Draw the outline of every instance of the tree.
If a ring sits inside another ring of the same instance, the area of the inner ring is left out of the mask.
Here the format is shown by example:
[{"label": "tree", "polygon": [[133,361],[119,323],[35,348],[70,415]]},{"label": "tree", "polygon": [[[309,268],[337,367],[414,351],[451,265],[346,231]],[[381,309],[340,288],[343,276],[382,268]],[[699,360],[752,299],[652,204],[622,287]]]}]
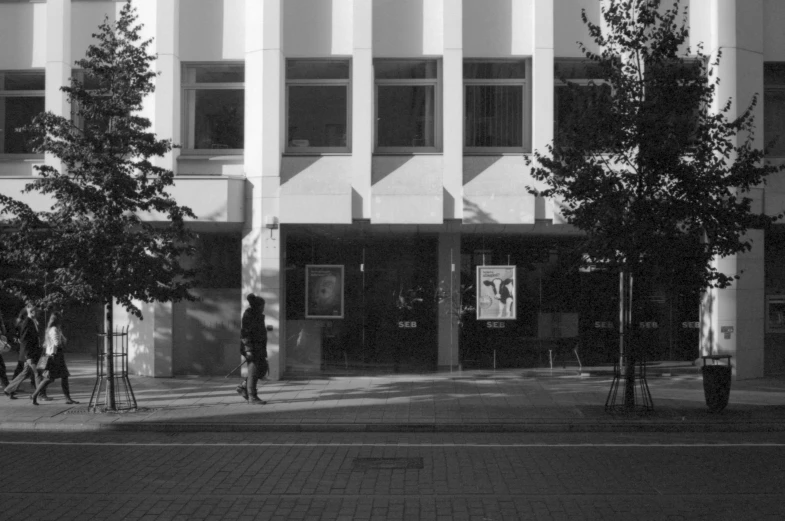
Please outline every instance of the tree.
[{"label": "tree", "polygon": [[643,354],[637,353],[624,329],[631,321],[632,280],[645,276],[667,281],[687,273],[697,288],[728,287],[737,277],[718,272],[712,259],[749,251],[752,241],[744,235],[747,230],[766,227],[779,218],[753,213],[750,191],[780,168],[764,165],[762,149],[754,147],[754,109],[758,102],[757,94],[739,115],[731,118],[732,99],[714,109],[719,81],[716,75],[721,53],[711,62],[698,44],[693,55],[686,45],[688,34],[686,8],[680,9],[678,0],[667,10],[660,0],[610,0],[602,10],[605,29],[589,21],[584,10],[581,16],[600,52],[593,52],[579,42],[580,50],[600,81],[588,86],[568,83],[570,98],[580,101],[578,117],[564,120],[553,144],[534,154],[532,174],[541,186],[528,189],[530,193],[557,201],[564,219],[586,233],[581,243],[587,263],[601,261],[609,268],[620,271],[624,287],[622,333],[624,341],[620,362],[625,372],[625,408],[634,407],[635,363]]},{"label": "tree", "polygon": [[[181,267],[179,258],[192,252],[193,234],[184,226],[184,218],[195,216],[189,208],[179,205],[165,190],[173,184],[173,172],[154,165],[150,158],[166,154],[174,148],[170,140],[156,139],[149,120],[139,115],[144,97],[153,92],[155,75],[149,66],[157,57],[147,52],[151,40],[141,41],[136,13],[129,0],[114,23],[105,18],[84,58],[75,64],[84,71],[84,80],[72,78],[69,87],[61,87],[74,107],[74,121],[48,112],[38,115],[27,129],[34,138],[35,150],[59,158],[62,169],[50,165],[36,166],[39,176],[23,190],[51,196],[54,201],[50,211],[35,211],[22,202],[0,193],[0,212],[9,216],[13,230],[4,237],[0,258],[17,275],[0,280],[0,287],[45,307],[98,303],[106,308],[106,337],[105,350],[109,388],[107,408],[116,409],[113,382],[112,308],[115,301],[141,320],[143,315],[134,302],[194,300],[190,292],[193,273]],[[144,221],[144,214],[166,215],[166,224]]]}]

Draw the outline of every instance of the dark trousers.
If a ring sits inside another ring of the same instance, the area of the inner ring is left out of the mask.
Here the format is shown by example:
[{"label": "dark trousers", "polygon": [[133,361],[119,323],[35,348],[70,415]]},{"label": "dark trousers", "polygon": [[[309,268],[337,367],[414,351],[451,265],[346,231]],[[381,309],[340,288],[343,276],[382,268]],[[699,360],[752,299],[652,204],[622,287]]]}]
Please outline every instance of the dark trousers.
[{"label": "dark trousers", "polygon": [[21,372],[10,383],[4,390],[8,394],[15,392],[19,386],[30,374],[34,380],[34,388],[38,387],[40,380],[36,366],[36,361],[31,359],[27,359]]},{"label": "dark trousers", "polygon": [[258,397],[257,390],[258,379],[265,376],[268,371],[268,364],[266,359],[257,357],[246,357],[247,365],[247,375],[245,380],[239,385],[247,391],[249,397]]},{"label": "dark trousers", "polygon": [[[15,379],[23,370],[25,366],[25,364],[24,360],[18,360],[16,367],[13,374],[12,379]],[[30,377],[30,382],[34,389],[37,387],[33,374],[31,374]]]},{"label": "dark trousers", "polygon": [[0,356],[0,383],[4,387],[8,386],[9,382],[7,375],[6,365],[2,356]]}]

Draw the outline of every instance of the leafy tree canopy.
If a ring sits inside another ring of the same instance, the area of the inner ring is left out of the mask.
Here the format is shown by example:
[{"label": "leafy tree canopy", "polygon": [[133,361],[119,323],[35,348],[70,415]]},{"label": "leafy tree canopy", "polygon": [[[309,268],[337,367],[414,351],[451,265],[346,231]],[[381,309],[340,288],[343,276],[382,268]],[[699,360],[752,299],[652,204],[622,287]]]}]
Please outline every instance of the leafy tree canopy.
[{"label": "leafy tree canopy", "polygon": [[[25,186],[24,193],[36,192],[51,197],[54,202],[49,211],[35,211],[26,204],[0,193],[0,210],[11,227],[0,245],[0,260],[13,274],[0,280],[0,286],[22,298],[47,306],[71,303],[108,303],[115,299],[130,312],[141,318],[141,313],[133,300],[148,302],[193,299],[189,291],[193,273],[180,267],[179,258],[192,252],[192,233],[184,227],[184,219],[195,215],[189,208],[179,205],[165,190],[173,184],[173,172],[154,165],[152,158],[165,155],[174,148],[170,140],[159,140],[150,130],[151,122],[140,115],[144,98],[153,92],[156,73],[149,68],[157,56],[147,53],[151,40],[142,41],[136,11],[128,0],[116,21],[104,20],[94,38],[98,41],[89,47],[85,58],[75,63],[84,73],[83,78],[71,78],[70,86],[62,88],[72,105],[74,118],[66,118],[46,111],[24,129],[34,136],[35,149],[59,159],[59,165],[36,166],[39,176]],[[161,216],[158,224],[143,219],[144,214]]]},{"label": "leafy tree canopy", "polygon": [[582,246],[589,260],[601,260],[635,275],[657,273],[665,279],[687,272],[698,287],[727,287],[739,276],[721,273],[713,266],[712,259],[748,251],[752,245],[745,233],[750,229],[766,227],[779,218],[753,212],[751,191],[780,167],[765,165],[763,151],[754,145],[756,95],[740,114],[732,118],[732,100],[717,104],[719,51],[711,62],[699,44],[693,51],[687,48],[688,22],[686,7],[681,10],[678,0],[669,9],[659,0],[610,0],[602,10],[604,28],[588,20],[584,9],[581,16],[600,52],[595,52],[578,43],[597,82],[588,86],[568,82],[568,95],[577,102],[574,117],[563,120],[553,145],[534,153],[532,175],[541,184],[529,193],[556,200],[565,219],[586,233]]}]

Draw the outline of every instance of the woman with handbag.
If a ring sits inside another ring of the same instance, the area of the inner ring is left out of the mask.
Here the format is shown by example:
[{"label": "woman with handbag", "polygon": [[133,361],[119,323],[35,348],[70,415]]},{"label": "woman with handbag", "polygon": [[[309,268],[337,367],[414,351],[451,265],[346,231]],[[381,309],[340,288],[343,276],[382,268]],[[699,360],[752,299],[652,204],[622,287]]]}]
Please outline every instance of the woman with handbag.
[{"label": "woman with handbag", "polygon": [[39,405],[37,401],[38,396],[58,377],[61,381],[61,385],[67,404],[73,404],[80,403],[71,399],[68,378],[70,374],[65,363],[64,350],[67,340],[61,331],[62,317],[59,312],[54,312],[50,317],[44,342],[44,351],[37,367],[42,371],[42,380],[31,397],[34,405]]}]

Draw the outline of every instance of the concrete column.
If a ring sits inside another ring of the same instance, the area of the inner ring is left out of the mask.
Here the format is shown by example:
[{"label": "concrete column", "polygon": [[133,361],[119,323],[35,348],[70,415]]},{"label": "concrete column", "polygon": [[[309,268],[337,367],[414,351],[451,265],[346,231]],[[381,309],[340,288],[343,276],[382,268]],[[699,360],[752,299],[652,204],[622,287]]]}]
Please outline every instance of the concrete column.
[{"label": "concrete column", "polygon": [[[172,139],[175,144],[179,144],[181,140],[181,124],[180,83],[181,67],[179,55],[179,18],[180,0],[154,0],[156,1],[138,3],[137,8],[140,22],[144,24],[143,31],[143,38],[154,38],[149,51],[158,55],[157,60],[151,66],[160,73],[155,79],[155,92],[145,100],[144,115],[150,119],[153,125],[152,129],[159,139]],[[176,172],[179,148],[161,157],[153,159],[155,165]]]},{"label": "concrete column", "polygon": [[371,219],[371,180],[372,158],[374,143],[374,81],[373,58],[373,2],[369,0],[354,0],[353,9],[352,102],[352,219]]},{"label": "concrete column", "polygon": [[282,0],[266,0],[262,2],[246,2],[245,81],[245,150],[244,157],[246,177],[245,200],[245,221],[242,233],[242,286],[243,290],[242,311],[249,307],[245,296],[251,293],[261,295],[266,301],[267,325],[274,328],[268,334],[268,356],[271,380],[279,380],[285,364],[282,349],[284,304],[281,298],[282,279],[281,274],[281,235],[278,226],[281,159],[283,145],[284,98],[282,94],[285,62],[282,50]]},{"label": "concrete column", "polygon": [[[546,152],[546,145],[551,144],[553,140],[554,72],[554,0],[533,0],[533,15],[530,21],[530,25],[533,37],[532,75],[528,80],[531,87],[532,102],[531,107],[532,120],[531,124],[532,138],[532,150]],[[535,198],[535,219],[554,219],[554,206],[553,201],[546,201],[541,198]]]},{"label": "concrete column", "polygon": [[443,179],[444,192],[443,209],[444,219],[463,219],[463,199],[462,195],[463,179],[464,106],[463,67],[463,0],[444,0],[443,5],[444,40],[443,51]]},{"label": "concrete column", "polygon": [[[71,0],[47,0],[46,11],[46,54],[45,77],[45,106],[46,110],[60,116],[71,119],[71,106],[67,99],[66,94],[59,89],[63,86],[69,85],[69,79],[71,75],[71,29]],[[45,156],[45,164],[59,170],[62,162],[48,152]]]},{"label": "concrete column", "polygon": [[460,262],[461,240],[460,233],[457,229],[439,233],[438,252],[439,263],[438,268],[438,279],[440,283],[440,288],[446,297],[439,305],[438,316],[438,369],[442,371],[458,369],[459,364],[459,343],[460,331],[458,321],[459,317],[455,313],[458,303],[457,299],[461,292]]},{"label": "concrete column", "polygon": [[[727,289],[707,291],[702,304],[701,354],[729,354],[733,356],[734,378],[741,379],[763,377],[765,291],[764,270],[764,233],[753,229],[746,234],[753,246],[749,252],[715,260],[716,269],[729,275],[739,275],[740,279]],[[719,74],[721,79],[713,109],[719,110],[728,99],[734,100],[731,112],[726,115],[731,120],[747,108],[754,93],[763,93],[763,0],[714,0],[711,6],[712,42],[708,49],[714,58],[719,48],[722,52]],[[753,199],[752,212],[762,212],[762,187],[749,194]],[[758,128],[762,128],[763,115],[762,102],[754,109]],[[755,135],[754,146],[762,146],[762,132]],[[740,136],[737,142],[742,143],[746,136]],[[749,29],[740,32],[740,26]]]}]

